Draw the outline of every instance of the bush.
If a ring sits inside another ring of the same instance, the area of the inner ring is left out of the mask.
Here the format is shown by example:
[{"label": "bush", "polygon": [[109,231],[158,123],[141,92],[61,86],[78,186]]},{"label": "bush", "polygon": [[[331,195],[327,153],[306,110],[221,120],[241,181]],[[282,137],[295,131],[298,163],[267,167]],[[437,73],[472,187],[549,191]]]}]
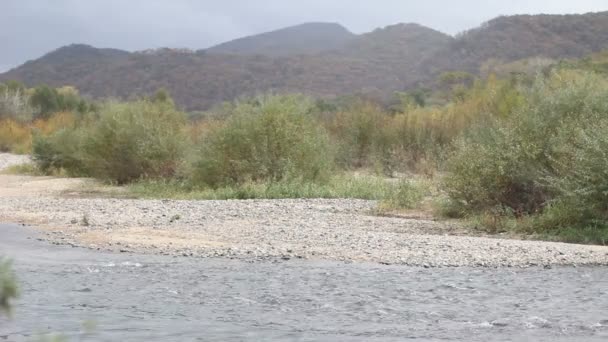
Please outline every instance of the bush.
[{"label": "bush", "polygon": [[384,172],[390,173],[391,169],[390,153],[394,138],[389,128],[390,116],[379,107],[370,103],[355,102],[346,110],[338,112],[328,126],[338,146],[337,157],[337,161],[342,167],[349,168],[357,168],[375,166],[380,166]]},{"label": "bush", "polygon": [[84,148],[84,141],[89,135],[89,130],[83,127],[74,128],[63,128],[49,135],[44,135],[39,132],[34,135],[32,150],[32,158],[41,172],[47,174],[62,170],[66,171],[69,176],[89,176],[87,165],[85,163],[87,157]]},{"label": "bush", "polygon": [[[598,120],[608,116],[608,83],[595,75],[562,72],[546,79],[537,79],[528,96],[528,104],[503,119],[496,119],[475,128],[458,141],[455,152],[448,162],[448,175],[445,180],[445,187],[454,204],[464,213],[497,212],[519,217],[529,214],[540,214],[550,204],[558,202],[564,203],[571,202],[576,206],[585,205],[596,213],[593,217],[607,218],[599,214],[605,210],[606,197],[602,195],[606,185],[603,170],[605,159],[604,141],[600,137],[607,132],[603,126],[596,128]],[[580,223],[580,219],[588,214],[575,216],[571,210],[566,221],[561,217],[562,222]]]},{"label": "bush", "polygon": [[141,178],[149,178],[170,177],[175,175],[184,154],[186,141],[184,113],[177,111],[171,103],[143,101],[128,103],[110,103],[105,105],[100,112],[98,121],[94,122],[84,141],[84,156],[82,160],[88,171],[92,176],[122,184]]},{"label": "bush", "polygon": [[425,101],[415,97],[423,94],[409,94],[397,93],[401,103],[393,108],[395,112],[391,113],[385,111],[377,105],[360,101],[356,101],[337,113],[326,123],[338,148],[337,160],[340,166],[347,168],[373,168],[387,175],[392,175],[394,171],[412,171],[418,173],[432,174],[441,167],[455,139],[475,123],[482,124],[495,118],[504,118],[525,104],[521,83],[518,79],[508,80],[500,80],[492,75],[485,80],[478,80],[469,88],[463,87],[457,100],[442,106],[421,106]]},{"label": "bush", "polygon": [[29,99],[29,103],[32,108],[34,108],[34,117],[37,119],[47,119],[54,113],[64,111],[76,111],[82,113],[88,112],[90,105],[80,97],[77,90],[72,87],[52,88],[46,85],[42,85],[34,89]]},{"label": "bush", "polygon": [[557,171],[548,177],[547,182],[557,195],[546,215],[543,226],[557,226],[564,227],[578,225],[602,227],[608,230],[608,117],[593,119],[594,125],[588,128],[573,131],[574,136],[571,143],[565,146],[560,159],[554,159],[552,167]]},{"label": "bush", "polygon": [[14,274],[11,268],[11,263],[0,258],[0,312],[10,313],[11,306],[10,303],[11,300],[17,297],[18,293]]},{"label": "bush", "polygon": [[71,176],[83,176],[87,175],[86,168],[84,164],[84,138],[89,136],[88,127],[88,121],[86,117],[82,116],[77,117],[70,112],[59,112],[44,120],[40,119],[33,122],[32,156],[39,171],[47,174],[60,170],[64,170]]},{"label": "bush", "polygon": [[381,203],[380,208],[384,210],[403,209],[414,209],[418,207],[429,191],[429,185],[424,182],[411,180],[407,179],[403,179],[398,181],[398,182]]},{"label": "bush", "polygon": [[32,119],[35,110],[29,105],[29,100],[24,88],[17,86],[12,87],[8,86],[4,86],[0,84],[0,119],[12,119],[21,122],[25,122]]},{"label": "bush", "polygon": [[[108,103],[102,109],[97,119],[93,120],[86,116],[76,120],[67,114],[58,114],[43,122],[39,121],[34,125],[40,128],[35,135],[33,145],[33,158],[40,170],[47,172],[62,169],[72,176],[91,176],[121,184],[141,178],[150,178],[169,177],[175,174],[184,154],[186,140],[184,115],[176,110],[171,104],[145,101],[128,103]],[[58,127],[63,127],[49,134],[44,131],[52,131]]]},{"label": "bush", "polygon": [[542,208],[546,200],[547,189],[539,183],[543,171],[542,166],[542,152],[534,143],[528,144],[522,141],[523,137],[519,136],[510,129],[490,128],[478,128],[474,134],[475,138],[466,138],[456,143],[456,151],[447,164],[448,174],[444,181],[445,187],[455,206],[460,208],[462,212],[479,212],[487,210],[495,210],[499,207],[507,208],[519,214],[533,213]]},{"label": "bush", "polygon": [[198,160],[194,164],[194,177],[195,182],[215,187],[227,185],[266,181],[277,182],[289,179],[297,179],[303,181],[322,181],[327,179],[332,166],[332,155],[326,134],[314,121],[311,112],[314,106],[309,99],[299,96],[281,96],[267,95],[251,101],[238,103],[225,124],[215,129],[202,139]]}]

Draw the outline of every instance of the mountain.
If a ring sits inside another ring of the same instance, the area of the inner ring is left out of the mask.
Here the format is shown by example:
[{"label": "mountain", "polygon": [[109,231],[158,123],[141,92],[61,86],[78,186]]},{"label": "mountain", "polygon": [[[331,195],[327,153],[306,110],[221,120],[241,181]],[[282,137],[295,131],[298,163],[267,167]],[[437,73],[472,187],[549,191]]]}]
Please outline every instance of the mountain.
[{"label": "mountain", "polygon": [[[13,79],[21,80],[28,84],[33,85],[41,83],[47,83],[55,85],[63,85],[86,84],[92,81],[99,74],[103,74],[114,68],[116,65],[128,60],[131,54],[129,52],[116,49],[101,49],[82,44],[73,44],[68,46],[62,47],[36,60],[27,62],[12,72],[18,72],[15,76],[9,76]],[[90,95],[96,95],[93,90]],[[5,78],[0,74],[0,79]],[[7,74],[11,75],[11,71]]]},{"label": "mountain", "polygon": [[[43,83],[55,86],[74,85],[83,93],[95,97],[115,97],[124,98],[151,93],[162,87],[168,89],[179,105],[188,110],[206,109],[220,102],[265,91],[286,92],[301,92],[315,96],[328,97],[358,93],[365,93],[387,98],[395,91],[401,91],[423,86],[432,86],[441,72],[459,70],[477,73],[488,63],[507,63],[527,58],[540,57],[555,59],[579,57],[608,48],[608,12],[579,15],[528,15],[501,17],[492,20],[479,27],[453,37],[423,26],[412,24],[393,25],[360,35],[353,35],[335,24],[307,24],[241,39],[206,50],[160,49],[132,53],[109,49],[98,49],[84,45],[73,45],[61,48],[42,57],[0,75],[0,80],[16,79],[30,86]],[[334,32],[334,43],[302,38],[318,31]],[[343,39],[335,39],[343,30]]]},{"label": "mountain", "polygon": [[438,31],[416,24],[399,24],[377,29],[372,32],[361,35],[337,53],[343,60],[359,60],[365,64],[368,70],[373,70],[375,75],[384,79],[376,85],[381,89],[386,87],[381,84],[394,78],[395,83],[391,84],[392,90],[402,90],[408,88],[425,79],[424,64],[426,60],[436,55],[443,47],[447,46],[453,41],[452,37]]},{"label": "mountain", "polygon": [[208,53],[223,54],[248,55],[261,55],[277,57],[304,54],[312,54],[341,48],[356,36],[338,23],[307,23],[303,24],[256,35],[238,39],[217,45],[206,50]]},{"label": "mountain", "polygon": [[[41,83],[57,86],[68,84],[77,87],[82,93],[97,97],[109,97],[128,98],[136,95],[149,94],[162,87],[168,90],[179,105],[188,110],[206,109],[220,102],[265,91],[288,92],[301,92],[317,96],[331,97],[358,92],[389,94],[393,90],[404,89],[417,80],[405,71],[413,70],[421,58],[432,54],[438,47],[436,43],[449,41],[451,36],[417,25],[396,25],[355,37],[340,49],[320,53],[302,54],[280,57],[259,55],[217,54],[206,50],[192,51],[177,49],[159,49],[130,53],[122,51],[112,58],[103,59],[90,57],[93,47],[82,45],[73,45],[61,48],[44,56],[1,75],[0,80],[17,79],[31,86]],[[60,63],[64,55],[73,56]]]},{"label": "mountain", "polygon": [[497,60],[503,62],[507,62],[534,57],[540,57],[558,59],[581,57],[608,48],[608,12],[600,12],[581,15],[530,15],[502,16],[489,21],[479,27],[460,34],[452,43],[444,47],[428,64],[441,69],[449,68],[477,72],[484,63],[490,60]]}]

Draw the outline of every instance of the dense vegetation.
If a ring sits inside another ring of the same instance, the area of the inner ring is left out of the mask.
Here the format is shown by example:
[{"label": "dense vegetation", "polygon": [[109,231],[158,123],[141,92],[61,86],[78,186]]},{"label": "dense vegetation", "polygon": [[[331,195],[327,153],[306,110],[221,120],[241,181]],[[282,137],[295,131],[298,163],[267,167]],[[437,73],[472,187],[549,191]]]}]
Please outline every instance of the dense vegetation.
[{"label": "dense vegetation", "polygon": [[[608,12],[569,16],[547,15],[499,17],[477,28],[453,37],[420,25],[406,24],[394,25],[361,35],[351,35],[338,25],[310,24],[237,40],[208,50],[190,51],[179,49],[164,49],[131,53],[112,49],[99,49],[82,45],[66,46],[0,76],[0,81],[15,79],[32,86],[43,83],[58,87],[67,84],[75,86],[84,94],[98,98],[112,97],[122,99],[148,95],[162,87],[167,88],[175,97],[176,104],[187,110],[206,110],[222,102],[269,91],[301,93],[316,97],[329,97],[359,93],[387,102],[394,90],[412,90],[420,86],[435,89],[442,85],[436,81],[440,73],[453,70],[463,70],[480,76],[504,64],[524,59],[543,57],[543,61],[562,58],[581,57],[608,47]],[[307,37],[315,36],[314,43]]]},{"label": "dense vegetation", "polygon": [[53,97],[71,96],[72,100],[55,100],[72,105],[54,107],[57,112],[44,114],[36,97],[40,88],[28,89],[15,82],[4,85],[0,94],[2,113],[3,149],[19,152],[30,151],[42,172],[95,177],[112,183],[129,184],[132,193],[144,196],[217,199],[234,198],[348,197],[383,200],[383,209],[416,208],[431,194],[434,199],[433,207],[442,215],[469,219],[491,232],[508,231],[536,234],[568,241],[606,244],[608,240],[608,100],[607,54],[599,53],[580,60],[572,60],[538,68],[535,72],[478,78],[463,72],[441,74],[442,90],[398,93],[388,107],[361,97],[315,100],[302,95],[264,95],[227,103],[207,112],[187,115],[179,111],[168,93],[160,91],[152,97],[121,103],[111,101],[94,104],[80,99],[75,90],[44,90],[43,95]]},{"label": "dense vegetation", "polygon": [[447,162],[445,188],[452,200],[453,210],[461,214],[482,213],[493,217],[495,223],[497,217],[510,217],[518,220],[511,223],[527,229],[542,230],[568,229],[577,226],[597,229],[604,242],[607,237],[608,208],[606,144],[608,112],[608,83],[605,77],[592,74],[563,71],[535,81],[527,90],[524,103],[503,118],[493,118],[482,125],[474,126],[455,142],[455,149]]},{"label": "dense vegetation", "polygon": [[197,160],[194,165],[194,180],[210,186],[238,184],[250,181],[266,181],[277,182],[294,179],[309,182],[321,182],[327,179],[332,166],[332,155],[327,135],[323,129],[315,121],[311,114],[314,109],[312,100],[296,96],[261,96],[252,101],[238,103],[229,110],[228,117],[224,124],[209,132],[202,141]]}]

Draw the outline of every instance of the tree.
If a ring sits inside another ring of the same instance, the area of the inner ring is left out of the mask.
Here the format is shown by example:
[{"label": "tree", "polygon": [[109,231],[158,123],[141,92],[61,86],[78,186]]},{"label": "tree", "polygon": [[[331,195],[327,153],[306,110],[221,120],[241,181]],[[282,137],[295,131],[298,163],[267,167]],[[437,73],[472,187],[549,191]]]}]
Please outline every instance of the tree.
[{"label": "tree", "polygon": [[61,111],[76,111],[80,113],[84,113],[90,110],[91,108],[87,102],[80,97],[77,89],[70,86],[65,86],[58,89],[52,88],[46,85],[43,85],[36,88],[30,98],[30,105],[36,109],[35,119],[39,118],[43,119],[47,118],[52,114]]},{"label": "tree", "polygon": [[60,96],[56,90],[46,85],[43,85],[36,88],[30,99],[30,104],[37,109],[36,118],[47,118],[53,113],[60,110],[60,103],[59,98]]},{"label": "tree", "polygon": [[18,92],[23,93],[26,89],[25,85],[22,83],[18,81],[12,80],[8,80],[4,85],[8,91],[14,92]]},{"label": "tree", "polygon": [[153,102],[171,104],[169,105],[174,106],[174,101],[167,90],[165,88],[161,88],[149,99]]},{"label": "tree", "polygon": [[408,93],[409,94],[415,103],[420,107],[425,107],[426,105],[426,101],[431,91],[427,88],[418,88]]},{"label": "tree", "polygon": [[5,85],[0,83],[0,118],[9,118],[16,119],[20,121],[26,121],[31,119],[33,114],[33,110],[29,104],[29,100],[25,90],[23,90],[18,85],[12,84]]},{"label": "tree", "polygon": [[475,80],[475,76],[470,73],[463,71],[451,71],[442,73],[439,77],[439,81],[442,86],[453,86],[458,84],[471,85],[474,80]]}]

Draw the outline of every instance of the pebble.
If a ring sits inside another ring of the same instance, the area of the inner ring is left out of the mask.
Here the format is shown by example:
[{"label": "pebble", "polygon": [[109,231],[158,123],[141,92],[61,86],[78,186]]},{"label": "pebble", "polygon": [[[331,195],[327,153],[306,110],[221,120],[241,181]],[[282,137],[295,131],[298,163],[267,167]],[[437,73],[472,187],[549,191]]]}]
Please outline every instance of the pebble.
[{"label": "pebble", "polygon": [[[222,201],[176,201],[100,198],[67,198],[59,196],[38,196],[4,197],[0,195],[0,221],[37,223],[44,222],[46,227],[55,229],[45,238],[51,243],[87,247],[94,249],[112,249],[112,245],[120,252],[172,255],[192,257],[222,257],[256,261],[263,260],[319,259],[339,261],[374,262],[388,265],[401,264],[425,267],[458,266],[483,267],[551,267],[559,265],[608,265],[608,247],[579,245],[550,242],[511,240],[505,238],[475,236],[455,224],[438,221],[375,216],[371,214],[378,204],[374,201],[343,199],[228,200]],[[0,153],[0,168],[11,163],[21,163],[29,157],[19,156],[6,158]],[[72,222],[81,220],[82,213],[86,213],[90,223],[86,228]],[[124,238],[135,229],[139,229],[137,240]],[[97,232],[95,241],[86,241],[87,234]],[[180,216],[173,224],[167,225],[167,217]],[[141,228],[149,229],[145,235],[141,235]]]}]

